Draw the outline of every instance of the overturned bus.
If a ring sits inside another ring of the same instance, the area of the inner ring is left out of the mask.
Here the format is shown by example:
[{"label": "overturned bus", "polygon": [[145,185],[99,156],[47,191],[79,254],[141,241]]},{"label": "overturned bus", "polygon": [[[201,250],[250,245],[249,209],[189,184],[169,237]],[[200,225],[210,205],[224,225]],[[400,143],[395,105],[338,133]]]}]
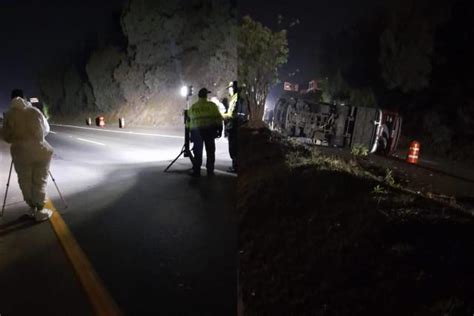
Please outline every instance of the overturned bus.
[{"label": "overturned bus", "polygon": [[362,107],[350,105],[340,105],[318,102],[309,94],[304,95],[297,93],[286,92],[277,102],[274,108],[272,122],[274,128],[289,137],[296,137],[318,145],[336,147],[344,147],[351,148],[355,146],[363,146],[368,148],[369,152],[390,155],[395,151],[400,137],[402,121],[402,117],[395,112],[385,111],[378,108]]}]

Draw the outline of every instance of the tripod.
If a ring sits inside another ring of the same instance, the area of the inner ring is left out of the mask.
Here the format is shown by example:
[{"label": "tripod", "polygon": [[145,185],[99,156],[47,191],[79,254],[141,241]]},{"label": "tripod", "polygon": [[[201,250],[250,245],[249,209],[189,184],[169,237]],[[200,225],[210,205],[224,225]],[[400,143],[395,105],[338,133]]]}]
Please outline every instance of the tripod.
[{"label": "tripod", "polygon": [[185,157],[189,157],[191,161],[192,165],[194,162],[194,158],[190,149],[190,130],[188,126],[189,119],[188,115],[188,111],[187,108],[184,112],[185,133],[185,141],[181,151],[178,155],[167,167],[163,172],[167,172],[169,169],[180,157],[182,155]]},{"label": "tripod", "polygon": [[[2,209],[0,218],[1,217],[3,217],[6,204],[7,197],[10,183],[12,170],[13,168],[13,159],[10,166],[9,174],[6,186],[6,189],[4,197]],[[54,178],[51,172],[52,171],[48,171],[49,175],[51,178],[55,186],[62,201],[65,206],[66,209],[68,206],[65,201]]]},{"label": "tripod", "polygon": [[12,160],[9,171],[9,174],[6,186],[6,190],[5,192],[3,204],[2,209],[1,215],[0,217],[3,217],[4,213],[4,211],[6,203],[7,196],[10,182],[11,176],[13,165],[13,160]]}]

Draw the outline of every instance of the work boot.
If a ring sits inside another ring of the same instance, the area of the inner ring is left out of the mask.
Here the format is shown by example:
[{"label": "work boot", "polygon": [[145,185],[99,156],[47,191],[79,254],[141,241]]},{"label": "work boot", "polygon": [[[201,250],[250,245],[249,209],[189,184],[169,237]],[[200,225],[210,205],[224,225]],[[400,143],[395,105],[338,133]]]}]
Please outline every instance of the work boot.
[{"label": "work boot", "polygon": [[44,221],[49,219],[52,215],[53,211],[46,208],[42,208],[44,209],[38,210],[36,211],[35,216],[35,220],[38,222]]},{"label": "work boot", "polygon": [[207,170],[207,176],[211,177],[215,175],[215,174],[214,170]]}]

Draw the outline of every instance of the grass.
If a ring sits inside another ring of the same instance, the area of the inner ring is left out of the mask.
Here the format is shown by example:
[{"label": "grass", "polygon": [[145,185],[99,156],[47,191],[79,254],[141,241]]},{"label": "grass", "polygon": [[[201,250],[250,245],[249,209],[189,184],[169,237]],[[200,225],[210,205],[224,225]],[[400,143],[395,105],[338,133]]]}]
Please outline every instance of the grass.
[{"label": "grass", "polygon": [[380,195],[387,194],[388,192],[385,188],[380,185],[377,185],[373,188],[372,193],[372,194],[376,195]]},{"label": "grass", "polygon": [[396,185],[395,178],[394,180],[392,169],[391,171],[388,167],[385,172],[384,182],[388,185],[393,187],[397,186]]},{"label": "grass", "polygon": [[436,315],[445,313],[453,306],[448,315],[474,313],[474,301],[470,295],[474,290],[474,274],[470,271],[474,261],[474,224],[472,219],[461,215],[447,206],[404,190],[391,169],[375,170],[366,168],[356,160],[327,156],[310,147],[295,144],[265,130],[257,131],[243,131],[241,135],[241,152],[242,168],[239,172],[238,187],[240,282],[246,315]]},{"label": "grass", "polygon": [[355,144],[351,149],[351,153],[353,156],[360,157],[364,157],[368,156],[369,152],[369,150],[366,146],[359,144]]}]

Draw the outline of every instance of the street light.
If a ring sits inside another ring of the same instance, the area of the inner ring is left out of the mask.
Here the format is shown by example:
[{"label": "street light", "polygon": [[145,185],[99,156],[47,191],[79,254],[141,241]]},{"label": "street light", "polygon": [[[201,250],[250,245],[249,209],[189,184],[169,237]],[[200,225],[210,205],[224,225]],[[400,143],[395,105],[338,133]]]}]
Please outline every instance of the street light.
[{"label": "street light", "polygon": [[184,86],[180,89],[180,93],[182,97],[186,97],[187,98],[193,95],[193,86],[191,85],[189,86]]},{"label": "street light", "polygon": [[182,97],[186,97],[188,94],[188,88],[187,86],[183,86],[180,91],[180,93]]}]

